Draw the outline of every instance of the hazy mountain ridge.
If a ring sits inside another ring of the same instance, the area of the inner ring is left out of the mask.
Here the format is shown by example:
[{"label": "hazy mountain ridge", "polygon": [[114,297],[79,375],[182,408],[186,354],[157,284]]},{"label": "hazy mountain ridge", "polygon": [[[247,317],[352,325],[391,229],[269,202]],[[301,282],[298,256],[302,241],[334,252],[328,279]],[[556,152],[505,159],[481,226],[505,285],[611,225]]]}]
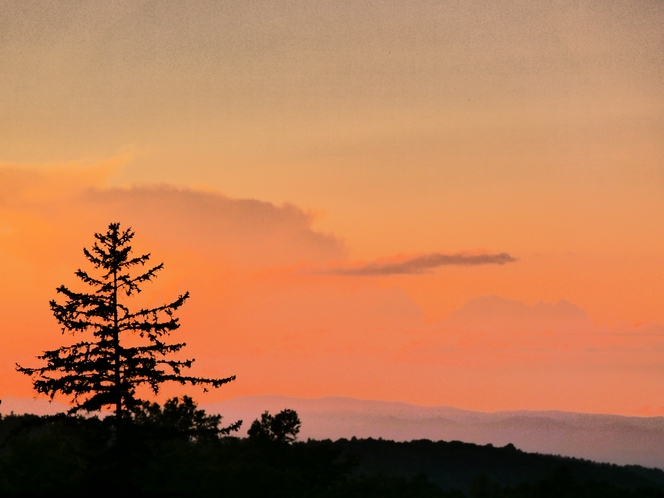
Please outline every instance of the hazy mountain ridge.
[{"label": "hazy mountain ridge", "polygon": [[277,412],[285,408],[295,409],[303,420],[301,437],[314,439],[365,438],[371,437],[403,441],[421,439],[459,441],[504,446],[511,443],[524,451],[568,456],[618,464],[636,464],[664,469],[664,417],[632,417],[616,415],[590,414],[556,411],[509,411],[489,413],[477,412],[449,407],[427,407],[398,402],[372,401],[338,397],[327,397],[315,399],[290,398],[279,396],[248,396],[204,405],[207,411],[222,414],[227,422],[242,419],[249,423],[265,410]]},{"label": "hazy mountain ridge", "polygon": [[[240,419],[245,421],[239,435],[244,436],[251,422],[266,410],[275,413],[285,408],[296,409],[302,421],[301,439],[379,438],[401,441],[424,439],[451,441],[455,440],[480,444],[492,444],[500,447],[512,444],[523,451],[568,456],[624,465],[631,464],[664,468],[664,417],[634,417],[604,414],[591,414],[557,411],[530,411],[522,410],[487,413],[442,406],[427,407],[400,402],[375,401],[341,397],[328,397],[309,399],[270,395],[238,397],[225,401],[201,405],[207,412],[223,414],[225,424]],[[65,410],[66,406],[61,403],[19,398],[5,398],[0,406],[0,413],[6,414],[10,412],[46,414]]]}]

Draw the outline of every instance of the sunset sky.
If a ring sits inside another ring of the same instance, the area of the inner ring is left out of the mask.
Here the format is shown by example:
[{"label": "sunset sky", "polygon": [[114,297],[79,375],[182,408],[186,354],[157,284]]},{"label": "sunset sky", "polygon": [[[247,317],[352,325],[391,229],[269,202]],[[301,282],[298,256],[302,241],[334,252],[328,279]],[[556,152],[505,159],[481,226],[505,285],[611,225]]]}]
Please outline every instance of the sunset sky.
[{"label": "sunset sky", "polygon": [[0,0],[0,396],[32,397],[30,379],[14,371],[14,364],[37,365],[36,355],[75,339],[61,333],[48,305],[60,283],[84,290],[72,274],[86,263],[81,250],[113,221],[136,230],[135,247],[167,267],[136,303],[160,304],[189,289],[192,297],[180,314],[183,326],[173,337],[186,341],[196,374],[238,377],[236,382],[211,393],[189,392],[202,402],[252,394],[316,397],[336,395],[482,410],[547,409],[664,416],[664,3],[660,1],[496,1],[168,0],[50,1]]}]

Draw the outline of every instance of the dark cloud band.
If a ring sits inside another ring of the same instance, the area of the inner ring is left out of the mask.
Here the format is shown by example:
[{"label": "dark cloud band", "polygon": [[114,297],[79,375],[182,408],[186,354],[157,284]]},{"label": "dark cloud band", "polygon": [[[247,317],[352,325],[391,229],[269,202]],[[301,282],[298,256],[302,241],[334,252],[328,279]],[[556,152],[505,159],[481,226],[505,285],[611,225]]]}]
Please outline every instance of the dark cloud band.
[{"label": "dark cloud band", "polygon": [[454,255],[434,253],[420,256],[402,262],[386,263],[371,263],[357,268],[338,268],[330,270],[331,274],[347,276],[379,276],[429,273],[432,269],[442,266],[472,266],[494,264],[502,265],[518,260],[507,253],[474,255],[454,254]]}]

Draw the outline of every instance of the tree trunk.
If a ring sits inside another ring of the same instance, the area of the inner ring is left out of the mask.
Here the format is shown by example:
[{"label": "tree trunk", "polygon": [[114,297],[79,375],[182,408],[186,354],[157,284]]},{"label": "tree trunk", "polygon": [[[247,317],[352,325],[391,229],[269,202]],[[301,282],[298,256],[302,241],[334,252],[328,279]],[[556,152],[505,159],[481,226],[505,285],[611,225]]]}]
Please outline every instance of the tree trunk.
[{"label": "tree trunk", "polygon": [[114,270],[113,275],[114,280],[113,289],[113,310],[114,314],[113,335],[114,359],[114,385],[116,396],[115,404],[116,426],[120,424],[122,413],[121,377],[121,373],[120,369],[121,365],[120,360],[119,332],[118,311],[118,297],[117,274],[117,270]]}]

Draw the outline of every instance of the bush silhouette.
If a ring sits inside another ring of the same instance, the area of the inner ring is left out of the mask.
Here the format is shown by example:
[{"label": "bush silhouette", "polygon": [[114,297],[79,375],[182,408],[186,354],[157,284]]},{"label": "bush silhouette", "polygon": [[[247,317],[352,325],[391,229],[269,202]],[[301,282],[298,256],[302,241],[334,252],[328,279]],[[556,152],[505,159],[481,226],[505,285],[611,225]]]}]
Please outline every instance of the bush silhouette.
[{"label": "bush silhouette", "polygon": [[290,409],[286,409],[273,416],[267,410],[262,414],[260,419],[255,420],[248,431],[249,438],[254,441],[266,441],[284,443],[291,443],[295,441],[300,429],[301,422],[296,412]]}]

